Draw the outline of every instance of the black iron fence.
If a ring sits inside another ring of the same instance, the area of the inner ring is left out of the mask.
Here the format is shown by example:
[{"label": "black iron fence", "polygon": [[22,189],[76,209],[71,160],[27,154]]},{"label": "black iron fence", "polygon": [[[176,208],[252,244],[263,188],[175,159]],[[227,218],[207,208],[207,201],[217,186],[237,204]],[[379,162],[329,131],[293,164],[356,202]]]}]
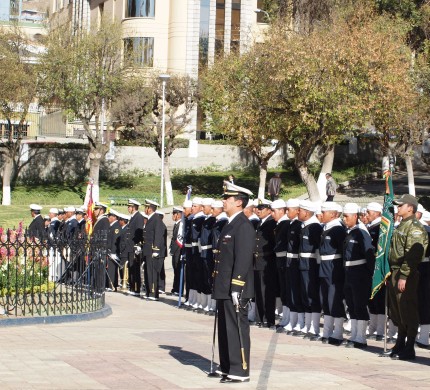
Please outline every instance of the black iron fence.
[{"label": "black iron fence", "polygon": [[106,237],[94,236],[90,238],[84,233],[77,233],[69,236],[50,237],[44,233],[35,235],[20,228],[15,230],[0,230],[0,312],[6,315],[19,317],[26,316],[44,316],[74,314],[96,311],[103,308],[105,304],[106,258]]}]

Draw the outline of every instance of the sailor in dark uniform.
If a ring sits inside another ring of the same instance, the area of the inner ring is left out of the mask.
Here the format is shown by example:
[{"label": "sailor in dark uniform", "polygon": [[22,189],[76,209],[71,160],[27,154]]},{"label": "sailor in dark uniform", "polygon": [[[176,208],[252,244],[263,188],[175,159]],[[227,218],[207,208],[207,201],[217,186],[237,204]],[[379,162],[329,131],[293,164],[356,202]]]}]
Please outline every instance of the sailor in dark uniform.
[{"label": "sailor in dark uniform", "polygon": [[156,210],[160,205],[156,202],[145,198],[145,214],[148,216],[148,220],[143,229],[143,254],[145,261],[145,270],[147,283],[146,290],[146,298],[150,300],[159,300],[159,277],[166,254],[166,227]]},{"label": "sailor in dark uniform", "polygon": [[46,235],[45,230],[45,225],[44,220],[40,213],[42,209],[42,206],[36,204],[32,204],[31,203],[30,208],[31,215],[33,219],[29,226],[28,225],[27,233],[28,237],[33,238],[31,239],[36,238],[40,240],[42,240],[45,236]]},{"label": "sailor in dark uniform", "polygon": [[279,290],[276,263],[276,258],[274,250],[275,244],[275,233],[276,221],[272,218],[270,209],[271,201],[264,199],[258,199],[257,215],[261,219],[256,231],[254,271],[255,298],[256,308],[256,321],[258,326],[270,328],[275,326],[275,319],[276,297]]},{"label": "sailor in dark uniform", "polygon": [[[375,298],[369,300],[368,306],[370,319],[368,327],[368,338],[380,341],[384,339],[385,325],[385,298],[386,288],[383,284],[380,289],[374,297]],[[374,247],[375,255],[376,257],[382,211],[382,206],[375,202],[371,202],[366,206],[367,228],[372,240],[372,246]]]},{"label": "sailor in dark uniform", "polygon": [[218,339],[220,363],[219,372],[222,376],[221,383],[244,382],[249,382],[250,352],[250,343],[249,324],[247,316],[247,305],[254,292],[253,277],[253,253],[255,242],[255,232],[252,225],[242,211],[248,202],[248,197],[253,194],[249,190],[227,182],[223,202],[225,211],[229,218],[229,222],[223,227],[218,243],[218,251],[215,261],[213,296],[217,301],[219,326],[218,327]]},{"label": "sailor in dark uniform", "polygon": [[125,270],[128,265],[127,263],[134,254],[134,247],[133,242],[130,237],[130,232],[128,227],[128,223],[130,219],[130,216],[125,214],[120,213],[118,221],[120,225],[119,244],[119,252],[120,262],[119,271],[121,282],[121,286],[123,290],[125,290],[127,281],[125,280],[124,275]]},{"label": "sailor in dark uniform", "polygon": [[180,257],[181,259],[181,252],[184,244],[183,239],[183,224],[181,220],[182,218],[183,208],[179,206],[174,206],[172,214],[172,219],[174,223],[171,240],[169,248],[169,252],[172,258],[172,268],[174,273],[173,284],[171,292],[174,295],[179,295],[180,282],[181,264]]},{"label": "sailor in dark uniform", "polygon": [[201,230],[205,217],[203,210],[203,204],[202,206],[203,199],[199,197],[194,197],[192,200],[192,212],[193,216],[190,228],[191,228],[191,257],[190,262],[187,261],[187,267],[190,266],[189,277],[190,275],[189,285],[190,283],[189,299],[190,309],[197,310],[201,300],[200,295],[198,292],[201,288],[201,280],[199,279],[200,263],[200,252],[199,243]]},{"label": "sailor in dark uniform", "polygon": [[305,200],[300,202],[298,219],[302,222],[302,227],[300,235],[299,263],[302,297],[302,301],[305,313],[305,333],[304,337],[313,340],[318,340],[320,332],[320,318],[321,314],[319,270],[319,254],[318,252],[321,239],[322,227],[319,221],[314,214],[317,209],[315,203]]},{"label": "sailor in dark uniform", "polygon": [[110,223],[107,239],[107,272],[106,289],[109,291],[113,290],[117,292],[118,282],[118,271],[120,263],[120,249],[119,244],[121,227],[118,221],[119,215],[114,209],[110,209],[108,215],[109,225]]},{"label": "sailor in dark uniform", "polygon": [[349,348],[367,348],[366,334],[367,324],[369,317],[367,306],[371,291],[371,286],[375,260],[375,253],[372,244],[371,238],[366,228],[359,220],[360,207],[354,203],[346,203],[343,212],[343,217],[347,230],[347,235],[344,242],[343,257],[345,269],[345,280],[344,289],[345,299],[351,320],[351,335],[345,346]]},{"label": "sailor in dark uniform", "polygon": [[202,202],[203,206],[203,212],[205,216],[205,219],[202,225],[199,241],[200,258],[199,265],[199,275],[200,283],[198,292],[200,293],[200,302],[198,308],[199,312],[202,312],[208,315],[211,304],[212,284],[213,261],[212,240],[212,228],[216,220],[214,216],[212,216],[212,204],[214,200],[211,198],[204,198]]},{"label": "sailor in dark uniform", "polygon": [[[419,335],[416,340],[416,343],[419,348],[430,349],[429,341],[430,325],[430,304],[429,306],[430,298],[430,244],[427,248],[424,258],[418,266],[419,275],[418,294],[418,302],[419,322],[420,326]],[[420,220],[420,222],[425,223],[424,227],[427,231],[429,242],[430,240],[430,212],[424,211]]]},{"label": "sailor in dark uniform", "polygon": [[291,297],[290,307],[290,321],[285,328],[286,334],[304,335],[304,320],[305,318],[304,309],[301,292],[301,280],[299,266],[299,255],[300,243],[301,223],[298,219],[299,209],[299,199],[288,199],[286,203],[287,211],[287,215],[290,221],[287,233],[287,261],[286,268],[287,286],[290,290],[290,294],[286,295]]},{"label": "sailor in dark uniform", "polygon": [[291,302],[291,290],[288,284],[287,273],[287,258],[288,236],[288,231],[290,222],[286,213],[286,203],[281,198],[271,203],[272,217],[276,221],[275,234],[275,245],[274,250],[276,257],[277,274],[279,282],[280,296],[283,308],[282,313],[282,319],[277,326],[277,332],[284,332],[285,328],[289,322],[289,318]]},{"label": "sailor in dark uniform", "polygon": [[51,208],[49,212],[50,222],[47,233],[48,233],[48,239],[50,246],[51,246],[55,245],[58,229],[60,224],[60,220],[58,218],[58,209],[56,208]]},{"label": "sailor in dark uniform", "polygon": [[129,294],[135,296],[140,296],[140,291],[142,282],[141,279],[141,270],[143,235],[144,217],[139,211],[139,207],[141,204],[137,201],[133,199],[128,199],[128,212],[130,215],[130,219],[128,225],[130,241],[132,241],[134,248],[134,252],[130,254],[128,262],[129,278]]},{"label": "sailor in dark uniform", "polygon": [[[214,260],[217,254],[218,243],[221,232],[224,227],[228,222],[228,218],[227,214],[223,210],[223,202],[219,200],[215,200],[212,204],[212,214],[215,218],[215,222],[212,227],[211,235],[212,249],[212,255],[211,260],[208,264],[210,275],[210,285],[212,289],[213,283],[213,273],[215,264]],[[208,315],[214,315],[216,308],[216,300],[211,297],[210,300],[209,311]]]},{"label": "sailor in dark uniform", "polygon": [[107,209],[107,205],[96,201],[94,208],[94,215],[96,219],[90,239],[90,245],[91,257],[94,269],[94,279],[96,292],[100,292],[104,289],[106,272],[107,250],[107,237],[109,229],[109,222],[106,213]]},{"label": "sailor in dark uniform", "polygon": [[256,206],[257,200],[253,201],[254,200],[250,200],[247,205],[244,209],[243,212],[248,218],[253,225],[255,230],[256,230],[260,220],[254,211]]},{"label": "sailor in dark uniform", "polygon": [[338,205],[334,202],[326,202],[321,205],[323,229],[319,251],[321,261],[319,270],[320,282],[320,291],[322,308],[324,315],[324,321],[322,339],[322,343],[329,343],[335,345],[340,345],[343,340],[343,323],[346,316],[343,301],[344,296],[343,292],[344,286],[344,269],[342,256],[343,250],[343,245],[346,234],[346,230],[338,218]]},{"label": "sailor in dark uniform", "polygon": [[183,204],[184,214],[184,241],[183,256],[185,260],[185,270],[186,292],[186,301],[182,307],[186,309],[192,308],[190,304],[191,303],[190,298],[194,298],[194,291],[191,295],[190,292],[193,286],[193,272],[194,272],[192,264],[192,221],[194,217],[192,210],[192,200],[185,200]]}]

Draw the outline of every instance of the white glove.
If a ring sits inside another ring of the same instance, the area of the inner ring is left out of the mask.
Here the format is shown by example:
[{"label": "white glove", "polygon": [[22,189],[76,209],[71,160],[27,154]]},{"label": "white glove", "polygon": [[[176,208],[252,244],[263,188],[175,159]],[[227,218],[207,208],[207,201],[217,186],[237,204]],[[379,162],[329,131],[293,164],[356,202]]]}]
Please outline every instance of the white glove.
[{"label": "white glove", "polygon": [[231,293],[232,301],[234,306],[239,306],[239,292],[233,292]]},{"label": "white glove", "polygon": [[136,245],[135,247],[134,245],[135,254],[138,255],[140,254],[142,250],[141,251],[141,247]]},{"label": "white glove", "polygon": [[159,257],[159,253],[153,253],[152,256],[152,258],[158,258]]}]

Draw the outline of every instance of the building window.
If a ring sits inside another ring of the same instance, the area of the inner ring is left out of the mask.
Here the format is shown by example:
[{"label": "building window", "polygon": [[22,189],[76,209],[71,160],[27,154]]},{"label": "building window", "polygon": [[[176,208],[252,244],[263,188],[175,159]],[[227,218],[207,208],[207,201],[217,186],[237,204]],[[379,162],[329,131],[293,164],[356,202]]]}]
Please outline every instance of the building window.
[{"label": "building window", "polygon": [[126,17],[155,17],[155,0],[127,0]]},{"label": "building window", "polygon": [[225,0],[217,0],[216,5],[216,10],[215,33],[215,55],[222,55],[224,52],[224,45],[225,23]]},{"label": "building window", "polygon": [[[28,133],[28,129],[29,125],[27,124],[23,124],[21,125],[14,123],[10,125],[6,122],[7,123],[2,123],[0,126],[1,128],[2,138],[9,138],[10,130],[10,128],[12,128],[13,134],[13,139],[19,139],[17,138],[27,137]],[[3,119],[1,122],[5,122]]]},{"label": "building window", "polygon": [[240,21],[241,5],[241,0],[232,0],[231,26],[231,46],[230,46],[232,51],[237,50],[239,49],[240,37],[240,25],[241,19]]},{"label": "building window", "polygon": [[126,58],[130,61],[135,65],[145,67],[153,67],[154,45],[154,37],[134,37],[130,38],[124,38],[124,45]]}]

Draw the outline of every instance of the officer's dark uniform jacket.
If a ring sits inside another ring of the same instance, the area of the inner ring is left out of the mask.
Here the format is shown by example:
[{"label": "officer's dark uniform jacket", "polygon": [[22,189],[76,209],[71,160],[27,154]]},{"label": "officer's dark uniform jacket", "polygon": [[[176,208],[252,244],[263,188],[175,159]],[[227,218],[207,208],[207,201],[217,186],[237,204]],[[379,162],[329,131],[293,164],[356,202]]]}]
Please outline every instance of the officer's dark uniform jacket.
[{"label": "officer's dark uniform jacket", "polygon": [[92,240],[100,241],[104,241],[106,243],[107,239],[107,235],[109,230],[110,224],[108,219],[106,215],[102,213],[102,215],[98,217],[93,227],[93,231],[91,237]]},{"label": "officer's dark uniform jacket", "polygon": [[274,232],[276,227],[276,221],[269,215],[265,220],[261,222],[259,226],[257,227],[255,243],[255,260],[254,269],[258,271],[266,270],[268,268],[275,270],[276,266],[274,259],[275,255],[274,251],[275,243],[275,236]]},{"label": "officer's dark uniform jacket", "polygon": [[143,231],[143,239],[144,243],[143,248],[143,255],[147,258],[151,258],[155,255],[154,257],[164,258],[166,255],[165,226],[158,214],[154,213],[149,217]]},{"label": "officer's dark uniform jacket", "polygon": [[29,237],[33,237],[41,239],[45,236],[45,225],[43,217],[39,214],[38,213],[33,219],[28,227],[27,232],[27,233]]},{"label": "officer's dark uniform jacket", "polygon": [[131,217],[128,224],[128,227],[130,235],[130,239],[132,240],[133,244],[134,245],[142,246],[143,236],[143,231],[144,219],[142,214],[138,211],[136,211]]},{"label": "officer's dark uniform jacket", "polygon": [[215,262],[213,292],[212,297],[215,299],[230,299],[232,292],[240,292],[242,299],[249,299],[254,297],[253,253],[253,247],[252,243],[255,238],[255,232],[252,225],[246,216],[241,212],[235,216],[231,222],[225,225],[221,233],[218,243]]},{"label": "officer's dark uniform jacket", "polygon": [[133,242],[130,237],[130,231],[128,225],[128,223],[120,228],[119,245],[120,255],[119,255],[121,262],[121,266],[124,266],[127,261],[133,256],[134,250],[133,246]]},{"label": "officer's dark uniform jacket", "polygon": [[399,279],[406,279],[411,273],[415,273],[419,264],[424,257],[428,244],[428,236],[426,231],[422,224],[413,216],[404,219],[393,233],[392,238],[389,257],[390,266],[393,271],[398,270],[400,271]]},{"label": "officer's dark uniform jacket", "polygon": [[319,248],[320,260],[319,276],[328,279],[329,283],[336,283],[343,282],[344,278],[344,271],[342,255],[344,240],[346,236],[346,232],[344,227],[337,218],[324,226],[321,236],[321,243]]},{"label": "officer's dark uniform jacket", "polygon": [[[420,278],[419,276],[418,295],[418,307],[419,313],[420,325],[426,325],[430,324],[430,304],[429,306],[430,298],[430,245],[428,245],[424,258],[418,267]],[[429,241],[430,239],[430,225],[423,226],[427,232]]]},{"label": "officer's dark uniform jacket", "polygon": [[120,254],[119,242],[121,227],[118,221],[115,221],[110,225],[107,238],[107,244],[108,254],[113,254],[118,256],[118,259]]},{"label": "officer's dark uniform jacket", "polygon": [[372,275],[373,275],[375,259],[375,255],[370,235],[364,225],[361,222],[348,231],[345,239],[343,251],[343,255],[345,270],[346,274],[360,270],[366,270]]}]

